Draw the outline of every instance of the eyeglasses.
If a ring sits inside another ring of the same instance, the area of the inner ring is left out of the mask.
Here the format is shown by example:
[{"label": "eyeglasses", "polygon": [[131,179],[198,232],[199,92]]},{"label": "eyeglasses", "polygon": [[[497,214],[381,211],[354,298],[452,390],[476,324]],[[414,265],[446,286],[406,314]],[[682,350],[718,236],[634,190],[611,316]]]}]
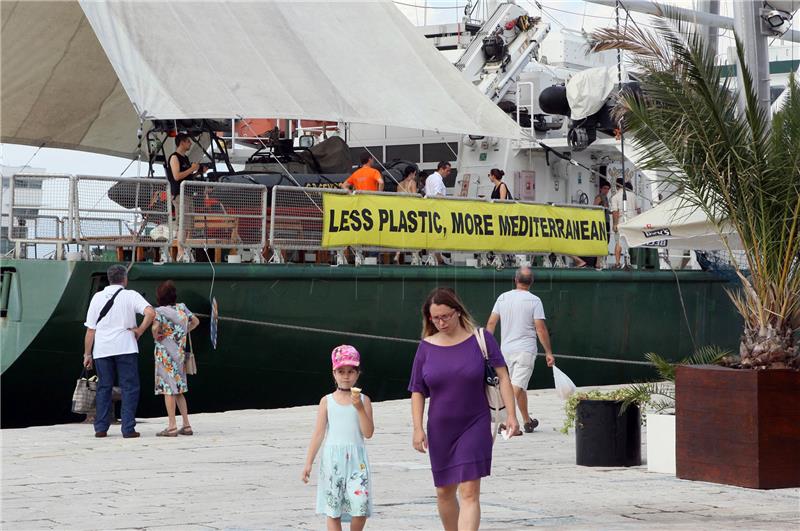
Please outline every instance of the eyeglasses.
[{"label": "eyeglasses", "polygon": [[458,312],[455,310],[450,313],[451,314],[440,316],[431,316],[430,320],[435,324],[437,323],[442,324],[449,322]]}]

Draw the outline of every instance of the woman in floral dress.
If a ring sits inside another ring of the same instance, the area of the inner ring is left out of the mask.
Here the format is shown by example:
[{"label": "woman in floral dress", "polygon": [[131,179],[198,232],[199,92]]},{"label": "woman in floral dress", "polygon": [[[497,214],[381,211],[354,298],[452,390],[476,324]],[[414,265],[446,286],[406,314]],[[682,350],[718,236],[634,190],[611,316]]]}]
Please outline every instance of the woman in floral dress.
[{"label": "woman in floral dress", "polygon": [[[155,341],[155,394],[164,395],[165,403],[168,416],[168,427],[157,433],[157,436],[175,437],[179,434],[192,436],[193,432],[189,422],[187,402],[184,395],[188,390],[185,366],[188,333],[199,325],[199,319],[191,313],[184,303],[177,303],[177,293],[173,281],[166,281],[157,288],[157,300],[156,317],[151,328]],[[175,414],[176,404],[182,416],[183,426],[178,430]]]}]

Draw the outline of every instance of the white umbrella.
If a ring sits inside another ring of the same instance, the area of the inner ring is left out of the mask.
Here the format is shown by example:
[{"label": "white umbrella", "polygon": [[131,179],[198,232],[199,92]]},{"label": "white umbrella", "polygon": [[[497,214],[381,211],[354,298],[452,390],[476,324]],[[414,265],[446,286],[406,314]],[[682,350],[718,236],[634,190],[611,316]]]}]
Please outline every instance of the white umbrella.
[{"label": "white umbrella", "polygon": [[[619,225],[620,234],[627,242],[630,247],[647,247],[701,250],[728,250],[715,226],[702,211],[677,195],[664,201],[655,207]],[[734,229],[726,225],[722,232],[732,250],[743,250],[740,238]]]}]

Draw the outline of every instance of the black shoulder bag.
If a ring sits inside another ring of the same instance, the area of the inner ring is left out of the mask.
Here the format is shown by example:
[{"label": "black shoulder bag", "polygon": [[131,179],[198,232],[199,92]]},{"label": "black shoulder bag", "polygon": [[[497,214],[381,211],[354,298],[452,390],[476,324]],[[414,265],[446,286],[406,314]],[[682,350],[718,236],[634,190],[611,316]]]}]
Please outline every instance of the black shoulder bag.
[{"label": "black shoulder bag", "polygon": [[124,287],[120,289],[109,299],[101,310],[97,320],[95,324],[95,329],[99,323],[108,313],[112,307],[115,299],[125,288]]}]

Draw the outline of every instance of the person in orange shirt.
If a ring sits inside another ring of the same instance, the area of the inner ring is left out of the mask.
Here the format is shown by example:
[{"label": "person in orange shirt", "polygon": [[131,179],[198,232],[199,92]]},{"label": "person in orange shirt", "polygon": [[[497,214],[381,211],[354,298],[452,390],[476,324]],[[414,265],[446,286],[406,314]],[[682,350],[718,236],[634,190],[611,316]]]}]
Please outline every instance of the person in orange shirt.
[{"label": "person in orange shirt", "polygon": [[379,171],[372,167],[374,158],[367,152],[363,152],[360,156],[361,167],[352,174],[341,184],[341,188],[349,190],[372,191],[384,191],[384,182]]}]

